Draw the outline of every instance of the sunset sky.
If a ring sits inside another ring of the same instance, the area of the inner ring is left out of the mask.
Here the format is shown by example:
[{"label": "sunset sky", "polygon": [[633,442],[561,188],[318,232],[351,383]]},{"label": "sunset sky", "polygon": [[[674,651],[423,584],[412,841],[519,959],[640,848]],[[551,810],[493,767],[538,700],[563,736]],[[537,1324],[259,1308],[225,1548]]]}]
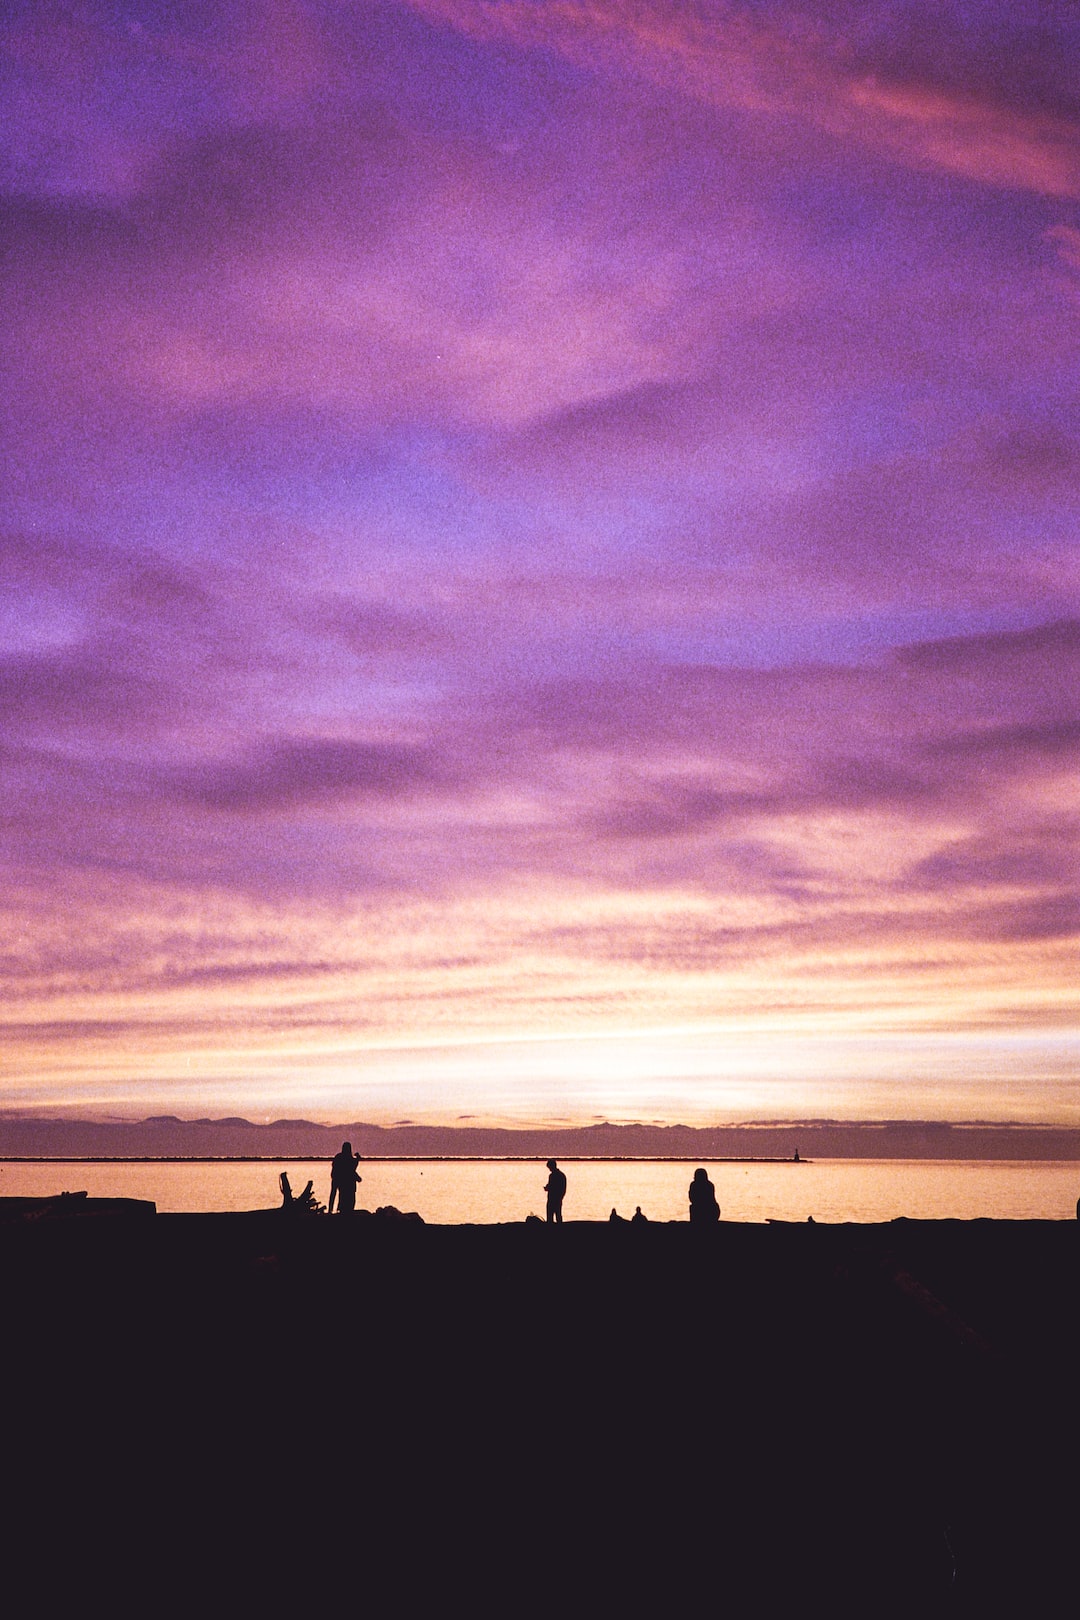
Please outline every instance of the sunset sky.
[{"label": "sunset sky", "polygon": [[821,1117],[1080,1120],[1080,8],[1071,0],[387,0],[141,0],[116,4],[13,0],[3,25],[4,519],[0,537],[1,1106],[29,1112],[376,1120],[729,1120]]}]

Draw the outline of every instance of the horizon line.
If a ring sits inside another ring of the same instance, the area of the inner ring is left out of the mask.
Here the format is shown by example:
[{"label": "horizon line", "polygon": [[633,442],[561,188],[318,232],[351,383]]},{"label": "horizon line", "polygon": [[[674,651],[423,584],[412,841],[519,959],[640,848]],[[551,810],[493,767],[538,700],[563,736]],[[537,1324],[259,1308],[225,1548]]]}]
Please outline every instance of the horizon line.
[{"label": "horizon line", "polygon": [[354,1128],[384,1132],[427,1130],[454,1133],[472,1131],[509,1134],[536,1132],[551,1134],[605,1130],[674,1131],[703,1132],[712,1131],[837,1128],[860,1130],[907,1130],[964,1131],[973,1129],[1011,1131],[1063,1131],[1080,1133],[1080,1121],[1073,1124],[1033,1120],[952,1120],[894,1117],[885,1119],[821,1117],[759,1119],[690,1124],[682,1122],[592,1120],[580,1123],[564,1122],[556,1124],[522,1122],[491,1124],[462,1119],[452,1123],[436,1123],[419,1120],[400,1120],[387,1124],[369,1120],[322,1121],[295,1117],[262,1122],[235,1115],[217,1117],[164,1115],[133,1117],[102,1117],[24,1113],[20,1111],[0,1109],[0,1124],[64,1125],[119,1129],[151,1125],[194,1127],[240,1128],[264,1131],[284,1129],[336,1130]]}]

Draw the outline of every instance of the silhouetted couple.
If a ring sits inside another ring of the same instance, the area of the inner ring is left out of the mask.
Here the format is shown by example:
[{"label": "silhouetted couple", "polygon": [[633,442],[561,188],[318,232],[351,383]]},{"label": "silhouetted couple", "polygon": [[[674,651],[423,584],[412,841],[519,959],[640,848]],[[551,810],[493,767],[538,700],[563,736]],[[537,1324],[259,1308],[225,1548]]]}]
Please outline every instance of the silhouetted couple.
[{"label": "silhouetted couple", "polygon": [[689,1216],[691,1224],[704,1226],[716,1223],[720,1217],[720,1211],[714,1188],[704,1168],[698,1168],[695,1172],[689,1188]]},{"label": "silhouetted couple", "polygon": [[339,1213],[343,1214],[355,1212],[356,1186],[362,1179],[356,1170],[361,1154],[352,1150],[350,1142],[346,1141],[331,1163],[331,1184],[328,1208],[329,1213],[333,1212],[336,1198]]},{"label": "silhouetted couple", "polygon": [[562,1205],[568,1181],[565,1175],[558,1167],[555,1158],[546,1162],[550,1177],[544,1186],[547,1195],[546,1220],[550,1223],[562,1224]]}]

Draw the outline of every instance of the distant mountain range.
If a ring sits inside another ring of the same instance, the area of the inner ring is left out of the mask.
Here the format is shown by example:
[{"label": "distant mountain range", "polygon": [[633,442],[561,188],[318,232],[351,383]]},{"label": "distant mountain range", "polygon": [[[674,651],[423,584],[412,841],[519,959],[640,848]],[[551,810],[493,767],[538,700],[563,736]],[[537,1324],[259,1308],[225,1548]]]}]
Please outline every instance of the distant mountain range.
[{"label": "distant mountain range", "polygon": [[1007,1159],[1080,1160],[1080,1130],[1046,1126],[981,1123],[956,1125],[932,1121],[846,1122],[819,1120],[706,1127],[598,1124],[576,1128],[490,1129],[470,1126],[442,1127],[408,1124],[386,1127],[359,1122],[327,1126],[300,1119],[283,1119],[264,1126],[239,1118],[183,1120],[169,1114],[139,1121],[102,1123],[24,1117],[0,1114],[0,1158],[330,1158],[346,1139],[366,1158],[455,1157],[724,1159],[728,1158],[828,1158]]}]

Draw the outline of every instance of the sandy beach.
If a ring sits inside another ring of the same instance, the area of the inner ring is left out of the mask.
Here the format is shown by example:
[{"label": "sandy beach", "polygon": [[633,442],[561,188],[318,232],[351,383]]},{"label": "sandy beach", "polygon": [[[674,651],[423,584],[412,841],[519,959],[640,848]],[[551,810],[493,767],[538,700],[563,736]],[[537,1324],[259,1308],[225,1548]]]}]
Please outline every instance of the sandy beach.
[{"label": "sandy beach", "polygon": [[[467,1601],[474,1612],[526,1613],[548,1591],[564,1593],[568,1613],[676,1612],[711,1592],[728,1612],[771,1614],[806,1596],[852,1613],[1017,1613],[1068,1575],[1076,1498],[1069,1470],[1077,1428],[1079,1226],[1070,1222],[893,1222],[883,1226],[726,1225],[702,1233],[684,1224],[436,1227],[375,1217],[290,1219],[275,1211],[236,1216],[134,1216],[113,1211],[90,1217],[0,1223],[9,1388],[20,1389],[26,1477],[95,1559],[115,1535],[189,1573],[214,1556],[238,1580],[338,1579],[354,1567],[364,1603],[407,1614]],[[83,1484],[107,1468],[111,1489],[56,1497],[56,1458],[77,1459]]]}]

